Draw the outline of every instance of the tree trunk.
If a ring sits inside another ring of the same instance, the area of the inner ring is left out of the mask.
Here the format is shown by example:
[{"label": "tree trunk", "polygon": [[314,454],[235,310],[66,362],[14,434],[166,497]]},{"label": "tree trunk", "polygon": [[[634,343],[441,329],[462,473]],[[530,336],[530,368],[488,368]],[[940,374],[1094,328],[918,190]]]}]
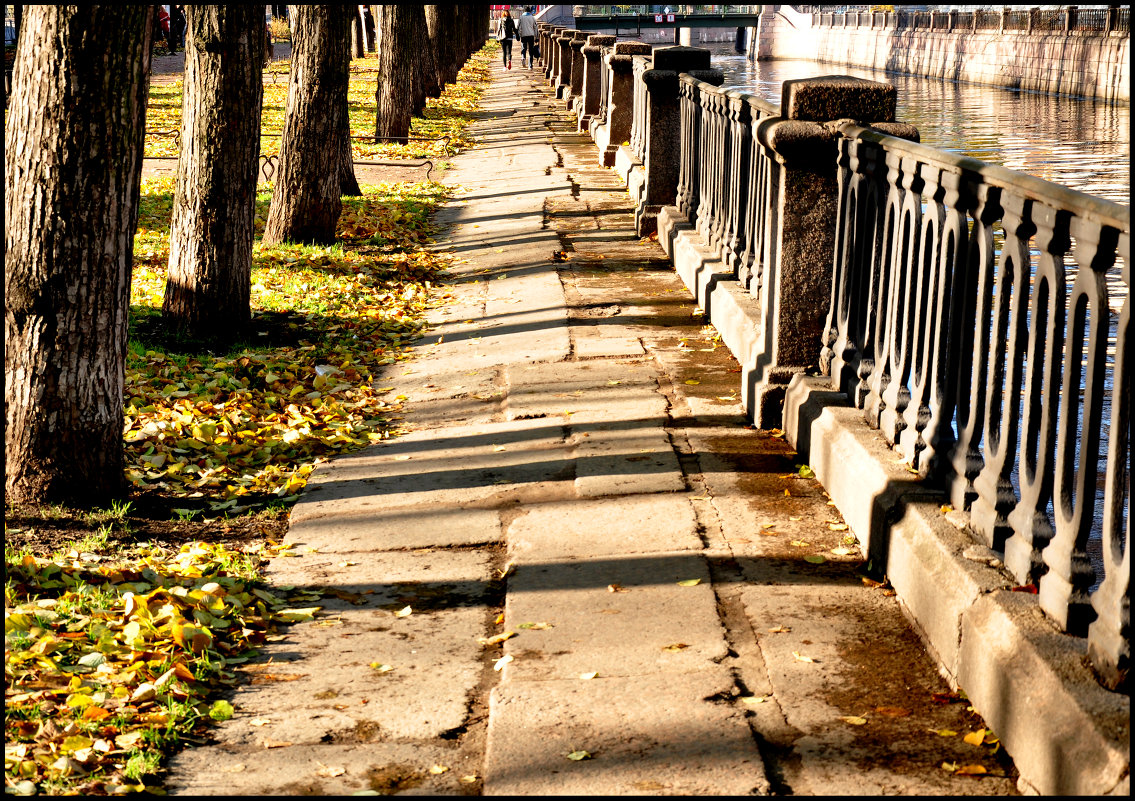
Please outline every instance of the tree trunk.
[{"label": "tree trunk", "polygon": [[414,10],[421,7],[406,4],[379,6],[381,15],[376,99],[377,103],[376,120],[376,141],[390,140],[403,143],[409,134],[412,113],[411,96],[413,74],[415,32],[412,27],[415,19]]},{"label": "tree trunk", "polygon": [[124,382],[130,283],[142,159],[150,63],[151,6],[93,5],[81,6],[27,5],[15,69],[15,91],[5,120],[5,320],[6,492],[9,503],[104,504],[125,490],[123,466]]},{"label": "tree trunk", "polygon": [[414,114],[420,114],[425,109],[427,97],[440,97],[440,90],[435,55],[429,35],[425,14],[425,6],[415,5],[414,10],[415,19],[413,27],[415,32],[414,55],[416,74],[415,79],[416,89],[414,93]]},{"label": "tree trunk", "polygon": [[455,66],[457,61],[453,22],[456,6],[452,5],[425,5],[426,28],[435,60],[439,84],[441,88],[455,81],[457,71]]},{"label": "tree trunk", "polygon": [[343,122],[349,73],[343,54],[348,37],[348,15],[343,6],[320,6],[298,5],[289,8],[293,43],[292,63],[276,183],[262,240],[266,245],[287,241],[333,243],[341,206],[340,196]]},{"label": "tree trunk", "polygon": [[171,217],[170,260],[162,314],[171,328],[198,340],[231,341],[243,334],[250,320],[250,293],[256,187],[259,155],[264,35],[262,13],[256,5],[188,5],[185,76],[176,189]]},{"label": "tree trunk", "polygon": [[[342,149],[342,154],[340,162],[340,194],[346,196],[361,196],[362,192],[357,180],[354,169],[354,161],[351,143],[351,137],[348,96],[345,91],[342,115],[342,129],[341,133]],[[345,13],[353,15],[356,27],[361,28],[361,17],[356,6],[344,6]],[[352,53],[350,47],[352,43],[345,42],[343,51],[349,82],[350,64]]]},{"label": "tree trunk", "polygon": [[361,16],[356,7],[352,6],[347,6],[348,12],[351,16],[352,21],[350,27],[351,34],[350,45],[351,58],[363,58],[366,52],[365,41],[365,32],[363,28],[362,20]]}]

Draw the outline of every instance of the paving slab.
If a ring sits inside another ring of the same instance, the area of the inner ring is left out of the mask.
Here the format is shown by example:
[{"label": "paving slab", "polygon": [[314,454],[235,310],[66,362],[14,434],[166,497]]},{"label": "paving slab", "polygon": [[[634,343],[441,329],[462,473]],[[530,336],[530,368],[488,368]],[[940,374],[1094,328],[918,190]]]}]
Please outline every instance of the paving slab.
[{"label": "paving slab", "polygon": [[370,553],[424,548],[480,545],[500,541],[503,535],[499,511],[492,509],[480,509],[459,505],[431,505],[424,509],[417,506],[390,508],[376,501],[358,500],[350,510],[326,509],[322,512],[309,514],[289,527],[288,541],[302,548],[313,548],[324,554]]},{"label": "paving slab", "polygon": [[859,583],[840,586],[825,580],[822,595],[803,576],[798,584],[748,585],[741,591],[746,612],[765,658],[772,695],[790,736],[792,759],[798,761],[792,777],[794,795],[848,795],[848,768],[855,765],[854,794],[893,795],[925,795],[1014,794],[1013,779],[986,774],[979,782],[940,768],[943,763],[958,765],[979,764],[983,769],[996,770],[985,748],[964,743],[963,736],[981,726],[976,717],[966,715],[963,704],[944,698],[931,661],[892,599]]},{"label": "paving slab", "polygon": [[697,520],[689,500],[679,495],[633,495],[619,499],[559,501],[527,509],[509,525],[507,538],[509,557],[524,561],[540,558],[550,560],[671,551],[699,550],[702,545],[697,529]]},{"label": "paving slab", "polygon": [[[504,651],[515,659],[504,667],[504,681],[573,678],[595,671],[604,676],[700,671],[712,666],[728,654],[705,561],[699,554],[681,552],[556,561],[531,552],[515,553],[516,573],[510,577],[504,625],[519,635],[504,642]],[[521,626],[543,623],[550,627],[530,629]],[[692,587],[678,583],[697,581]]]},{"label": "paving slab", "polygon": [[[273,743],[315,743],[334,740],[362,727],[390,738],[436,738],[464,724],[471,695],[480,681],[484,657],[478,638],[483,635],[490,601],[491,555],[476,551],[434,551],[427,553],[386,553],[380,559],[300,558],[273,560],[267,575],[273,583],[313,588],[329,586],[340,595],[320,601],[324,611],[314,622],[292,627],[282,640],[267,644],[259,661],[241,668],[251,681],[237,689],[232,699],[237,715],[215,731],[218,742],[276,747]],[[392,666],[390,671],[376,670],[375,664]]]},{"label": "paving slab", "polygon": [[176,779],[166,785],[171,796],[222,796],[226,797],[377,794],[424,795],[466,795],[480,785],[480,758],[443,742],[432,744],[375,742],[363,732],[351,744],[306,744],[272,748],[226,745],[210,746],[184,751],[173,760],[170,768]]},{"label": "paving slab", "polygon": [[[727,670],[718,667],[716,671],[684,676],[638,676],[577,681],[522,682],[499,686],[492,694],[484,789],[485,795],[735,795],[762,794],[767,788],[762,763],[741,709],[717,697],[728,697],[732,682]],[[567,755],[586,750],[591,757],[575,761]]]},{"label": "paving slab", "polygon": [[574,471],[562,427],[542,420],[529,420],[520,424],[504,425],[492,422],[420,431],[320,466],[311,476],[308,490],[294,509],[292,518],[297,524],[312,518],[355,512],[358,504],[371,504],[386,509],[414,506],[491,505],[493,499],[521,485],[574,481]]},{"label": "paving slab", "polygon": [[576,469],[575,488],[580,497],[628,496],[638,493],[678,492],[687,488],[682,470],[668,435],[662,428],[633,428],[628,430],[612,429],[602,432],[602,436],[593,435],[577,437],[575,446]]}]

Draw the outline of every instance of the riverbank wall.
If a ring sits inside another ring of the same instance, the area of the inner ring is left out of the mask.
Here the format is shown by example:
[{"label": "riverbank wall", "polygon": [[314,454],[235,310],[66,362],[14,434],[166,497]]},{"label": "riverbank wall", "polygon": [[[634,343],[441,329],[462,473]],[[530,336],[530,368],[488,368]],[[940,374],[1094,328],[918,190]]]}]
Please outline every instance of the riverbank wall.
[{"label": "riverbank wall", "polygon": [[820,24],[819,16],[798,13],[786,6],[769,6],[753,36],[749,55],[753,60],[796,59],[906,73],[940,79],[971,82],[1024,90],[1098,98],[1130,103],[1130,32],[1088,35],[1081,31],[1059,32],[1054,31],[917,29],[877,24],[876,15],[862,15],[863,24],[843,25]]}]

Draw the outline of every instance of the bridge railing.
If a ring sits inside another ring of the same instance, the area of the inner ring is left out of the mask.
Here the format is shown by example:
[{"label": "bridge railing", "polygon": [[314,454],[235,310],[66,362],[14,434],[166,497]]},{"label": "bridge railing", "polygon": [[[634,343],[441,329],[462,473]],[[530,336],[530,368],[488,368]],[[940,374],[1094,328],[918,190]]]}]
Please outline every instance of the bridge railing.
[{"label": "bridge railing", "polygon": [[[636,55],[633,150],[639,159],[653,136],[680,137],[671,205],[763,310],[792,306],[795,317],[779,321],[772,310],[757,323],[769,352],[758,357],[772,375],[819,369],[928,485],[942,489],[984,545],[998,552],[1017,582],[1037,590],[1041,609],[1069,634],[1086,639],[1091,661],[1105,681],[1118,685],[1129,663],[1130,385],[1127,361],[1130,313],[1130,209],[1017,172],[919,145],[900,123],[808,122],[762,100],[703,81],[697,69],[677,76],[675,119],[647,119],[645,81],[653,59]],[[826,249],[816,273],[795,287],[789,274]],[[798,295],[820,284],[826,293],[809,314]],[[749,395],[750,413],[760,422],[759,394]]]}]

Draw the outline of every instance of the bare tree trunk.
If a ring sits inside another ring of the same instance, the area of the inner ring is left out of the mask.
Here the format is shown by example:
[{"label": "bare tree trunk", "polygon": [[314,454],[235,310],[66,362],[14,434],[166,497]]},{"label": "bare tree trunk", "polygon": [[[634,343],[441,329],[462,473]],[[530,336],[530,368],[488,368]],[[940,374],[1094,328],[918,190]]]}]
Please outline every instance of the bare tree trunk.
[{"label": "bare tree trunk", "polygon": [[366,49],[365,42],[365,32],[360,14],[356,6],[347,6],[348,11],[351,15],[352,22],[350,28],[351,33],[350,46],[351,58],[361,58],[365,56]]},{"label": "bare tree trunk", "polygon": [[415,33],[412,27],[415,19],[414,9],[418,7],[405,4],[389,5],[378,6],[381,14],[376,117],[376,141],[392,140],[398,142],[404,141],[409,134],[412,113],[411,94],[413,79],[413,48]]},{"label": "bare tree trunk", "polygon": [[455,81],[457,72],[456,44],[454,38],[455,28],[454,24],[456,5],[425,5],[426,27],[436,64],[438,81],[441,88]]},{"label": "bare tree trunk", "polygon": [[[342,149],[342,154],[340,162],[340,194],[346,196],[361,196],[362,192],[357,180],[354,169],[354,161],[351,140],[348,94],[344,92],[344,103],[342,113],[342,129],[341,133]],[[360,12],[356,6],[344,6],[345,12],[353,17],[355,29],[362,30]],[[345,60],[349,87],[350,65],[353,42],[344,42],[343,55]]]},{"label": "bare tree trunk", "polygon": [[124,383],[130,280],[140,182],[150,61],[152,7],[138,5],[26,6],[15,70],[15,89],[5,123],[5,486],[8,501],[102,505],[125,490],[123,466]]},{"label": "bare tree trunk", "polygon": [[348,74],[347,61],[342,57],[348,37],[348,15],[342,5],[324,6],[297,5],[289,8],[293,45],[292,65],[276,183],[262,240],[266,245],[285,241],[333,243],[341,206],[340,192],[343,151],[341,138],[345,128],[341,118],[345,111]]},{"label": "bare tree trunk", "polygon": [[187,26],[185,81],[176,190],[171,218],[170,259],[162,313],[170,327],[199,340],[233,341],[243,333],[250,319],[250,293],[254,214],[260,138],[264,28],[260,7],[248,5],[216,6],[186,6]]},{"label": "bare tree trunk", "polygon": [[429,34],[424,6],[416,5],[414,27],[415,33],[414,56],[417,89],[414,94],[414,113],[420,114],[426,106],[426,98],[440,96],[441,88],[438,76],[436,56]]}]

